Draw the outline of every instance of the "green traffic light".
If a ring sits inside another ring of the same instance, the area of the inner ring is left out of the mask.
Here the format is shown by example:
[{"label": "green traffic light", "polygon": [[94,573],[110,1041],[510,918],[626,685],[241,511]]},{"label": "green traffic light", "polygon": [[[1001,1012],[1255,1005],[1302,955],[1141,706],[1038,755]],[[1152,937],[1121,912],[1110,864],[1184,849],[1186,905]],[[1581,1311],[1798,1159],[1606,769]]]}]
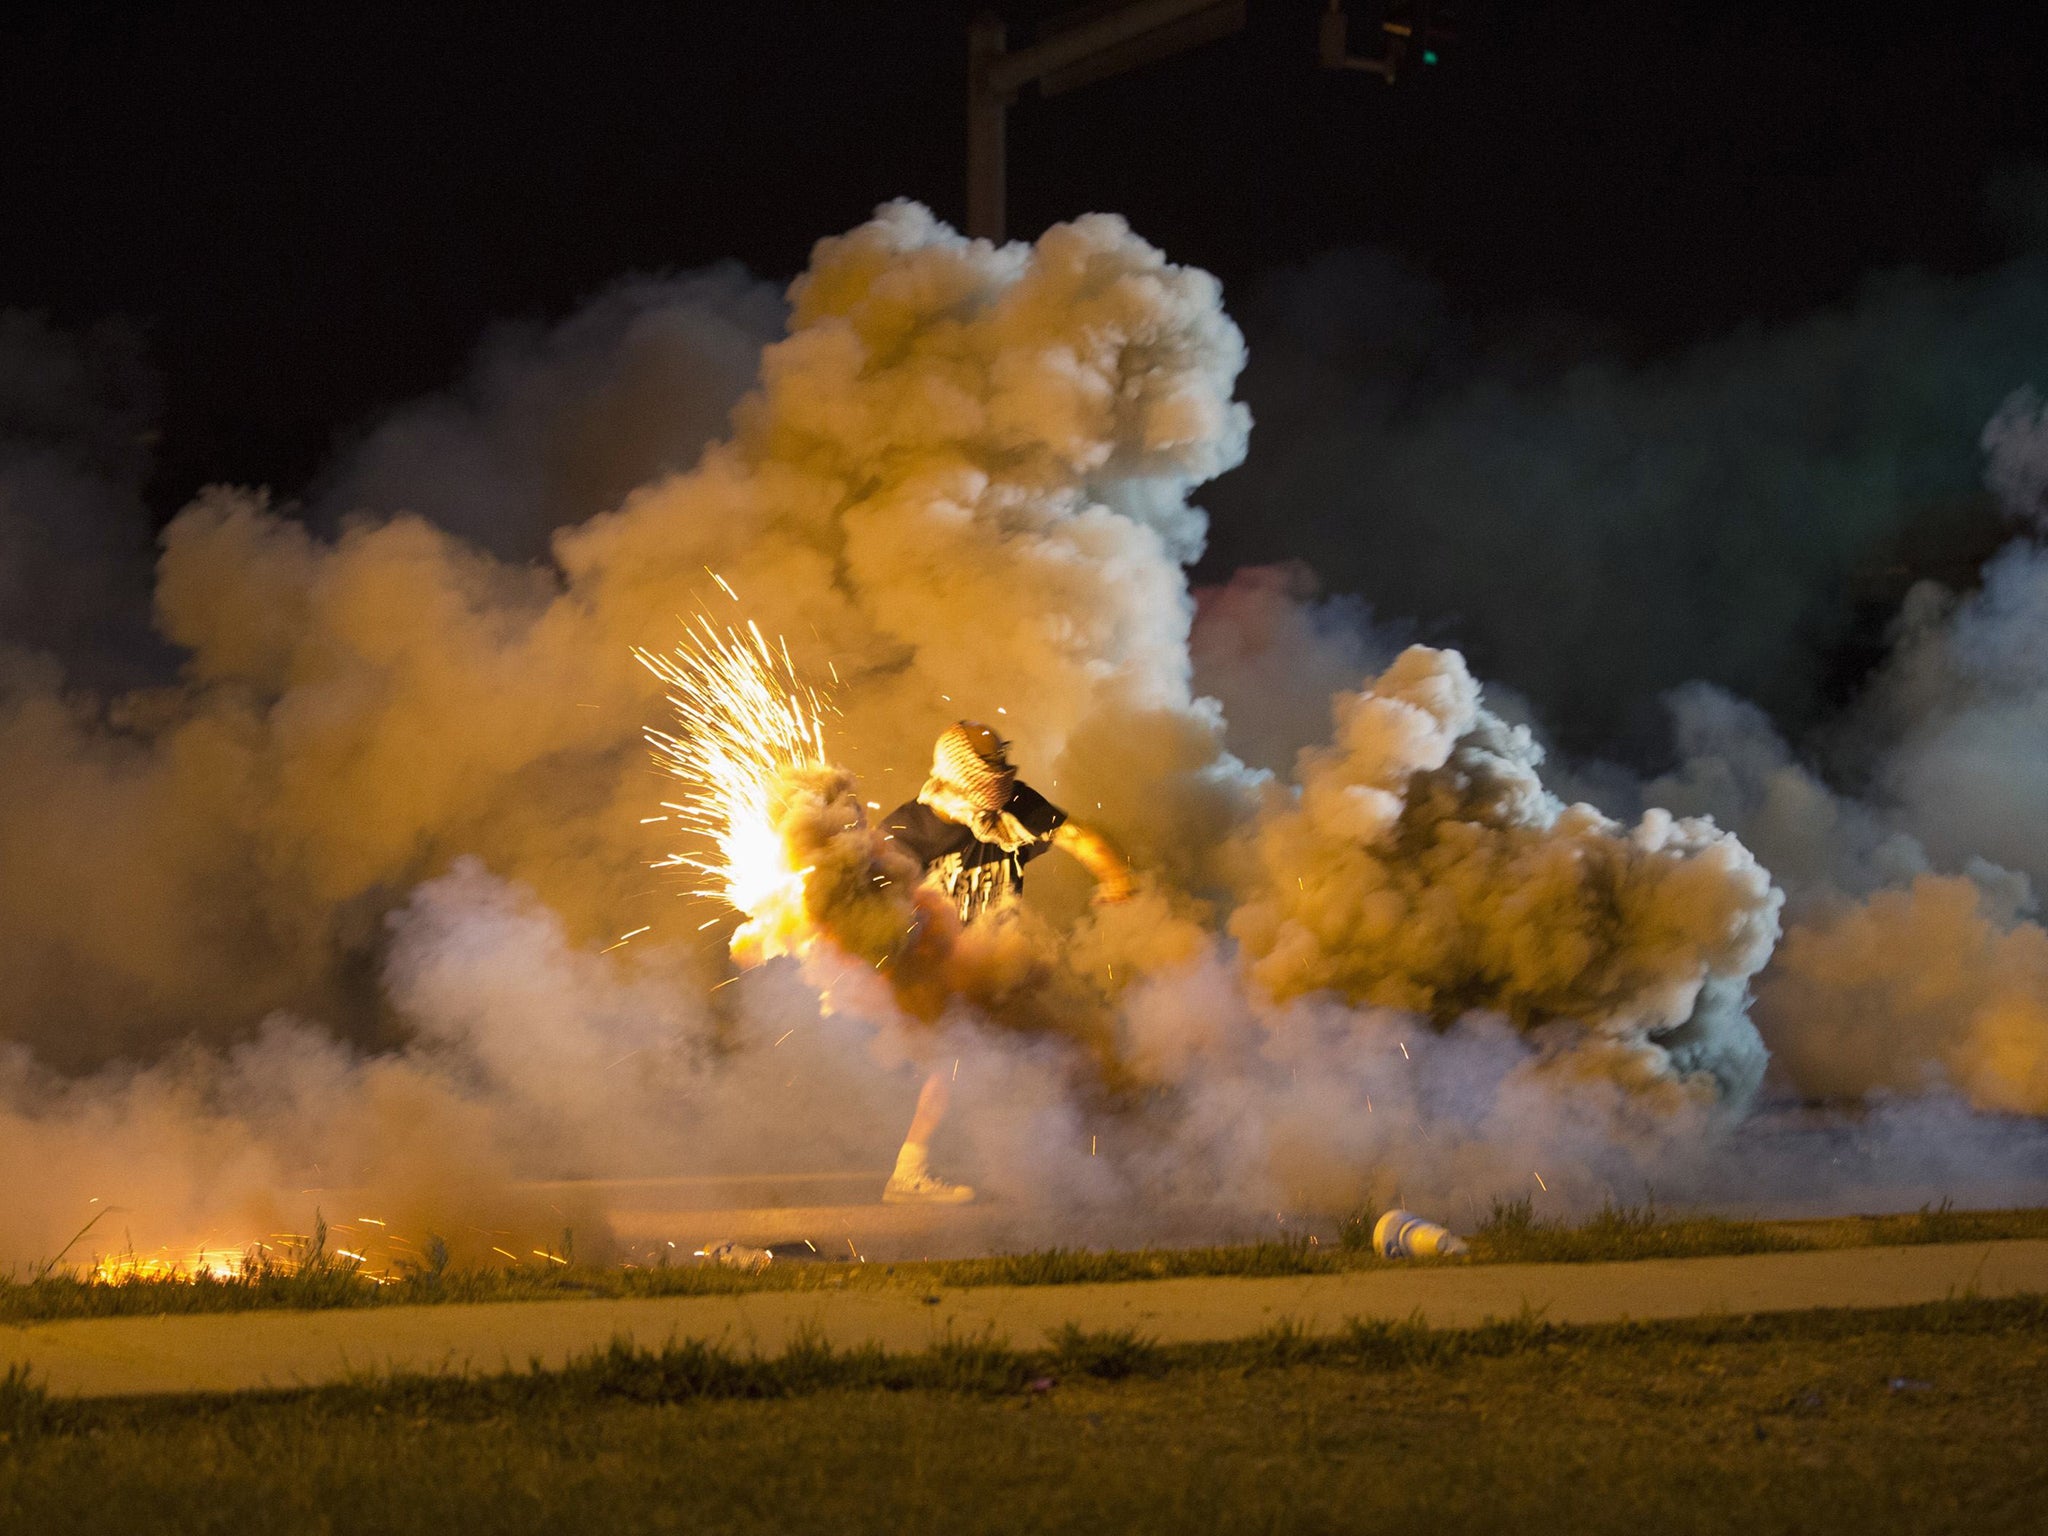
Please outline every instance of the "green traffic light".
[{"label": "green traffic light", "polygon": [[1436,65],[1439,61],[1439,56],[1435,50],[1424,50],[1422,57],[1425,65]]}]

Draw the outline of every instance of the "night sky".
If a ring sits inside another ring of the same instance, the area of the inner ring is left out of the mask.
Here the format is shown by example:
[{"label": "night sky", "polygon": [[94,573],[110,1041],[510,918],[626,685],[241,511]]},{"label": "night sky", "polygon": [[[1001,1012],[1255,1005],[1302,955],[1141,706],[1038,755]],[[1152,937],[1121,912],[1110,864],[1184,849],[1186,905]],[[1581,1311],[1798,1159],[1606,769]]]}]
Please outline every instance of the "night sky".
[{"label": "night sky", "polygon": [[[14,6],[0,27],[0,108],[11,149],[1,175],[0,301],[72,327],[119,315],[140,326],[164,382],[163,433],[150,496],[160,518],[209,480],[302,485],[335,440],[394,402],[446,383],[492,318],[556,316],[618,275],[736,260],[777,281],[800,269],[811,241],[859,221],[879,200],[908,195],[961,217],[965,21],[979,5],[922,1],[543,7],[120,5],[71,2]],[[1090,209],[1118,210],[1173,257],[1217,271],[1235,296],[1268,271],[1341,246],[1387,249],[1440,285],[1451,308],[1478,327],[1556,314],[1620,354],[1642,356],[1842,299],[1869,271],[1902,265],[1963,274],[1996,260],[2009,239],[1984,212],[1987,185],[2048,161],[2048,6],[1945,6],[1881,24],[1863,4],[1470,4],[1442,67],[1403,87],[1315,67],[1316,0],[1253,0],[1247,32],[1106,85],[1020,106],[1012,117],[1012,234]],[[1052,7],[1010,3],[1018,43]]]}]

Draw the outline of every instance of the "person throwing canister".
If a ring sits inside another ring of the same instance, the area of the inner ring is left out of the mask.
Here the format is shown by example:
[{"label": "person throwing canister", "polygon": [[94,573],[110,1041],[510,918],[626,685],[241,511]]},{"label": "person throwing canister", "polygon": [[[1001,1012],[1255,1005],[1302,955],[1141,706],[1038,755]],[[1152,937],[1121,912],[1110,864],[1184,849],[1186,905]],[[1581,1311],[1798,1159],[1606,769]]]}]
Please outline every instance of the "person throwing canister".
[{"label": "person throwing canister", "polygon": [[[1023,890],[1024,866],[1050,848],[1062,848],[1082,863],[1097,882],[1097,903],[1126,901],[1134,890],[1130,867],[1103,836],[1077,823],[1019,778],[1008,756],[1009,745],[984,723],[965,719],[947,728],[936,741],[931,774],[917,796],[883,818],[882,832],[922,864],[925,885],[949,900],[964,927],[999,916],[1014,905]],[[929,1167],[929,1144],[948,1108],[950,1077],[935,1071],[924,1081],[912,1122],[882,1196],[886,1204],[965,1204],[975,1198],[972,1187],[934,1177]]]}]

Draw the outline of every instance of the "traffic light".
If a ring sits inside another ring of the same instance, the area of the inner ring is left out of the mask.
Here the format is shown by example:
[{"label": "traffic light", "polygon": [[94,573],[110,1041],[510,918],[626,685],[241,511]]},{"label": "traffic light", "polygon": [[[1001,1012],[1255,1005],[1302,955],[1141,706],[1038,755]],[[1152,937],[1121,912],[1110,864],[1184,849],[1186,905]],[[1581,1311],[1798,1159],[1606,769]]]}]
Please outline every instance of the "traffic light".
[{"label": "traffic light", "polygon": [[1456,5],[1450,0],[1385,0],[1380,9],[1381,52],[1375,57],[1350,53],[1350,19],[1343,0],[1330,0],[1321,20],[1320,55],[1324,67],[1356,69],[1378,74],[1390,84],[1395,83],[1412,59],[1424,67],[1436,67],[1456,37]]}]

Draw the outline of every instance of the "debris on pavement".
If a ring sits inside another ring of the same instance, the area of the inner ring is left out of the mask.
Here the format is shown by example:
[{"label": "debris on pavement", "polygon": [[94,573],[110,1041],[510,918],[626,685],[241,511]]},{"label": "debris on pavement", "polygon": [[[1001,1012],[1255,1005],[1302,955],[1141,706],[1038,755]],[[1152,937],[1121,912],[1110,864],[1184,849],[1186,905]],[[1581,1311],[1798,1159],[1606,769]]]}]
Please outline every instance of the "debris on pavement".
[{"label": "debris on pavement", "polygon": [[695,1251],[694,1256],[713,1264],[757,1273],[775,1262],[786,1263],[818,1262],[825,1259],[826,1255],[808,1240],[772,1243],[765,1246],[753,1246],[729,1239],[717,1242]]},{"label": "debris on pavement", "polygon": [[770,1250],[743,1244],[733,1240],[725,1240],[696,1251],[696,1256],[709,1263],[756,1273],[768,1267],[775,1257]]},{"label": "debris on pavement", "polygon": [[1447,1228],[1413,1213],[1396,1208],[1381,1214],[1373,1229],[1373,1251],[1383,1257],[1392,1258],[1415,1257],[1446,1257],[1467,1253],[1467,1244]]}]

